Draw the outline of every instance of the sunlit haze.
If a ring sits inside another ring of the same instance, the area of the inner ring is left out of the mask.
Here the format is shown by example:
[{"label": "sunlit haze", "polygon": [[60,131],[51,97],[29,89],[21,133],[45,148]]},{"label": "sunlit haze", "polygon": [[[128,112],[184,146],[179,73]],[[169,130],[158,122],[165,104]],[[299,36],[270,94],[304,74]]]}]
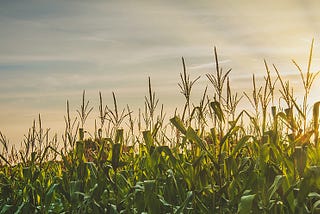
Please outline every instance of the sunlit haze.
[{"label": "sunlit haze", "polygon": [[[188,70],[192,78],[201,76],[192,99],[198,102],[200,94],[209,83],[204,74],[214,72],[213,46],[217,47],[221,66],[226,69],[232,68],[231,75],[231,87],[241,93],[251,87],[251,78],[254,73],[258,79],[263,77],[265,70],[263,60],[276,65],[285,78],[290,77],[297,90],[301,88],[298,73],[290,59],[295,59],[305,70],[312,38],[315,40],[313,63],[312,69],[316,71],[320,68],[320,43],[319,39],[320,19],[319,11],[320,1],[303,0],[263,1],[251,1],[247,0],[235,1],[185,1],[65,1],[61,0],[49,1],[6,1],[2,0],[0,7],[0,131],[8,137],[12,143],[19,143],[36,117],[41,114],[44,127],[51,128],[52,132],[61,132],[64,127],[64,119],[66,100],[70,101],[72,114],[76,117],[76,109],[80,106],[82,91],[86,90],[87,96],[94,108],[91,118],[96,118],[98,110],[98,95],[101,90],[105,104],[112,104],[112,92],[116,93],[120,106],[124,107],[129,103],[135,114],[144,104],[144,97],[147,93],[149,75],[160,102],[168,111],[183,105],[183,98],[178,87],[179,74],[182,70],[181,56],[185,57]],[[310,100],[320,100],[320,94],[314,93]],[[213,89],[209,88],[209,93],[213,94]]]}]

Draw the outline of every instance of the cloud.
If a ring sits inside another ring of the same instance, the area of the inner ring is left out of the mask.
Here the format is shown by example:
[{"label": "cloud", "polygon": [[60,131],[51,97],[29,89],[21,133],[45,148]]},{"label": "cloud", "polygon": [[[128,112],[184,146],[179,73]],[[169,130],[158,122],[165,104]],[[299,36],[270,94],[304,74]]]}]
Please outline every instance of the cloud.
[{"label": "cloud", "polygon": [[[133,102],[140,102],[139,98],[145,95],[147,83],[147,77],[151,76],[155,90],[171,102],[178,93],[177,84],[181,70],[181,56],[186,58],[188,67],[194,76],[202,75],[209,69],[214,68],[214,60],[212,50],[213,45],[218,47],[219,60],[223,67],[232,68],[231,79],[235,79],[237,88],[249,87],[247,83],[253,73],[262,78],[265,71],[263,61],[264,57],[271,64],[275,63],[285,75],[294,69],[289,59],[293,58],[300,62],[307,62],[308,51],[311,38],[319,35],[318,25],[320,18],[316,9],[320,5],[315,1],[306,1],[303,5],[297,1],[269,1],[267,5],[247,0],[236,2],[230,0],[222,1],[194,1],[188,0],[168,1],[65,1],[61,0],[51,1],[29,0],[31,1],[1,1],[0,13],[0,110],[16,109],[20,106],[40,106],[47,109],[54,109],[59,102],[63,105],[67,97],[79,98],[84,88],[93,94],[100,90],[107,94],[113,91]],[[316,47],[314,57],[319,58]],[[0,118],[4,121],[9,118]]]},{"label": "cloud", "polygon": [[[216,65],[216,63],[214,62],[210,63],[207,63],[195,65],[188,66],[189,69],[195,70],[207,68],[214,68]],[[220,64],[225,64],[231,62],[231,60],[229,59],[225,60],[218,61],[219,63]]]}]

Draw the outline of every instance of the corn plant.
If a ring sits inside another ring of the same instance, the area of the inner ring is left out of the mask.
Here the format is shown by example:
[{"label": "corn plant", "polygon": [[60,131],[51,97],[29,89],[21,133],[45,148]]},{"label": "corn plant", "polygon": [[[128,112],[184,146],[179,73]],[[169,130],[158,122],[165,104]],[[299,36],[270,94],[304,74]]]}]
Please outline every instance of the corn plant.
[{"label": "corn plant", "polygon": [[[159,100],[151,86],[151,78],[148,79],[148,93],[145,97],[144,108],[136,113],[128,105],[123,109],[119,108],[115,93],[112,93],[111,109],[109,104],[103,104],[102,96],[99,92],[98,116],[95,120],[95,134],[92,135],[85,130],[87,118],[93,115],[94,107],[90,107],[83,91],[80,107],[76,111],[79,117],[73,117],[68,100],[66,105],[65,130],[61,140],[43,127],[42,119],[34,120],[19,149],[10,146],[9,140],[0,131],[0,213],[241,213],[318,213],[320,208],[320,191],[319,102],[312,104],[312,119],[308,122],[308,97],[313,83],[318,73],[311,73],[311,61],[314,41],[312,41],[306,73],[293,61],[299,71],[304,89],[302,104],[299,103],[290,84],[281,74],[277,67],[273,64],[274,76],[265,60],[264,65],[266,72],[262,85],[258,85],[255,75],[252,79],[252,92],[243,93],[252,108],[241,109],[243,98],[233,91],[230,70],[224,72],[218,61],[217,51],[214,47],[215,73],[206,75],[207,81],[214,91],[213,97],[209,92],[210,88],[205,87],[198,103],[191,102],[192,88],[199,78],[191,80],[182,57],[183,71],[180,75],[181,81],[178,85],[185,99],[181,112],[177,110],[167,121],[164,105],[157,111]],[[278,89],[280,93],[274,93]]]}]

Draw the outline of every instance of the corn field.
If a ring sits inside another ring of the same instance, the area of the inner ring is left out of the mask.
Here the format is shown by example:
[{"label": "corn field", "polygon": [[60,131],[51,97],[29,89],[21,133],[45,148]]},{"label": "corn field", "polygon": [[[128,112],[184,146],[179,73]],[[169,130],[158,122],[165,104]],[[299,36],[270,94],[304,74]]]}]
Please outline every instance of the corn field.
[{"label": "corn field", "polygon": [[[101,93],[94,133],[89,133],[86,128],[86,121],[94,109],[86,99],[84,90],[79,110],[74,111],[77,115],[72,118],[68,101],[65,120],[65,131],[61,139],[56,135],[51,136],[49,129],[44,129],[40,116],[32,125],[18,149],[10,145],[5,135],[0,133],[1,150],[0,161],[0,213],[188,213],[320,213],[320,181],[319,102],[309,105],[308,100],[311,88],[319,72],[311,72],[313,45],[312,41],[306,71],[293,61],[301,78],[303,89],[302,103],[298,102],[289,81],[285,80],[276,66],[264,62],[266,72],[263,85],[258,85],[255,76],[252,77],[252,91],[243,93],[235,92],[231,89],[230,70],[224,70],[219,64],[217,51],[214,47],[215,71],[206,75],[209,85],[204,90],[199,103],[193,103],[191,99],[193,87],[201,77],[192,79],[188,72],[186,63],[183,57],[179,88],[185,102],[181,109],[175,111],[173,115],[166,115],[152,87],[150,77],[148,83],[148,92],[145,98],[145,106],[135,115],[128,105],[124,109],[119,108],[116,95],[112,92],[113,106],[103,104],[103,98]],[[251,104],[250,108],[240,109],[242,101]],[[214,94],[209,94],[208,87],[214,90]]]}]

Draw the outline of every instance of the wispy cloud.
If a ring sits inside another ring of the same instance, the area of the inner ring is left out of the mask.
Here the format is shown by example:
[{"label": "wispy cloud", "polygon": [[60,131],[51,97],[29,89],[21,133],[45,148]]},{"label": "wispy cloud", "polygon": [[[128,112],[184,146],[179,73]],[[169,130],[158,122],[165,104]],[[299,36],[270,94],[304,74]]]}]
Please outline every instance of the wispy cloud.
[{"label": "wispy cloud", "polygon": [[[192,65],[187,68],[191,69],[196,70],[207,68],[214,68],[216,64],[212,62],[213,63],[206,63],[202,64]],[[220,64],[225,64],[231,61],[232,60],[227,59],[229,60],[223,60],[217,62]]]},{"label": "wispy cloud", "polygon": [[[186,58],[188,68],[192,71],[192,75],[200,75],[214,67],[212,47],[217,45],[220,63],[223,67],[232,68],[232,77],[246,80],[236,82],[245,86],[252,73],[262,76],[264,71],[263,59],[278,66],[285,75],[295,69],[287,65],[292,57],[299,62],[305,62],[311,38],[319,35],[320,17],[316,10],[320,5],[317,1],[306,1],[302,4],[297,1],[270,1],[266,4],[247,0],[236,2],[231,0],[221,1],[187,1],[183,0],[173,1],[81,1],[47,1],[32,0],[28,1],[0,1],[0,111],[18,109],[18,105],[41,106],[47,109],[53,108],[58,103],[64,104],[66,97],[76,97],[84,89],[94,92],[101,90],[107,92],[116,91],[122,97],[134,102],[145,95],[148,75],[152,78],[155,89],[167,99],[174,100],[174,96],[179,93],[177,86],[181,70],[181,56]],[[9,121],[8,117],[2,113],[0,121]],[[315,47],[314,57],[318,59],[319,51]],[[6,125],[0,122],[0,130]]]}]

